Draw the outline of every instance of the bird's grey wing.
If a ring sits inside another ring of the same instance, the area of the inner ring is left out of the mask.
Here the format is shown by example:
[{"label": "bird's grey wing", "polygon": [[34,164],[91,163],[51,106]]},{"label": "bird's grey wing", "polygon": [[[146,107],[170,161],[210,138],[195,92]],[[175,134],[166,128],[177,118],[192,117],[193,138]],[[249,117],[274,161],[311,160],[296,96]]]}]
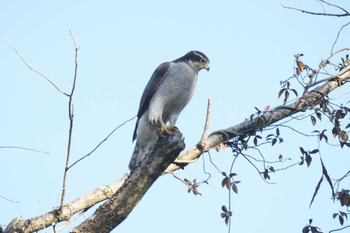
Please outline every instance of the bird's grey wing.
[{"label": "bird's grey wing", "polygon": [[133,135],[133,142],[136,138],[136,133],[138,125],[138,122],[140,118],[148,108],[150,103],[150,101],[154,94],[158,89],[160,85],[163,81],[167,74],[170,66],[170,62],[165,62],[158,66],[157,68],[152,75],[151,78],[146,86],[142,95],[137,116],[138,120],[137,120]]}]

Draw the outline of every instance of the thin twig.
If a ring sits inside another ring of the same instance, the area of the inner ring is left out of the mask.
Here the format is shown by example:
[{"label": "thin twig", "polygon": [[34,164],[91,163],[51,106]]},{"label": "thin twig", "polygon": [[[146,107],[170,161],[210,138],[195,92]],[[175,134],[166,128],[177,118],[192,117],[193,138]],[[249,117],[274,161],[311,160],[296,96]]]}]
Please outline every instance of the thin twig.
[{"label": "thin twig", "polygon": [[208,177],[205,181],[208,185],[208,181],[211,177],[211,173],[207,171],[206,170],[205,162],[205,158],[206,157],[202,156],[203,164],[203,166],[202,166],[204,174],[208,175]]},{"label": "thin twig", "polygon": [[88,157],[93,153],[106,141],[107,141],[112,134],[121,127],[127,123],[133,120],[136,116],[135,116],[131,118],[119,125],[108,134],[94,149],[87,154],[83,156],[69,166],[68,169],[72,168],[75,165],[79,162],[86,158],[87,157]]},{"label": "thin twig", "polygon": [[71,149],[72,137],[74,118],[74,114],[73,97],[74,93],[76,84],[78,68],[78,51],[79,47],[78,47],[73,34],[70,30],[70,34],[74,44],[75,48],[75,64],[73,82],[71,92],[69,95],[68,109],[69,117],[69,133],[68,137],[67,154],[66,161],[63,178],[62,192],[61,197],[61,208],[64,204],[64,202],[66,190],[66,181],[68,172],[70,156]]},{"label": "thin twig", "polygon": [[275,183],[270,182],[265,179],[264,178],[261,174],[261,173],[256,165],[249,159],[248,159],[247,155],[243,154],[242,153],[243,158],[245,158],[255,169],[260,176],[260,177],[265,183],[272,184],[277,184]]},{"label": "thin twig", "polygon": [[205,123],[204,128],[200,142],[200,146],[201,144],[202,148],[205,148],[205,145],[203,145],[206,137],[207,137],[207,133],[208,131],[210,118],[211,108],[211,102],[209,98],[208,100],[207,111]]},{"label": "thin twig", "polygon": [[34,152],[45,154],[51,154],[48,152],[42,151],[30,148],[23,147],[19,146],[0,146],[0,149],[17,149],[29,151]]},{"label": "thin twig", "polygon": [[336,188],[337,191],[339,188],[340,182],[347,177],[350,176],[350,169],[347,173],[340,178],[335,181],[334,185]]},{"label": "thin twig", "polygon": [[0,198],[13,203],[20,203],[20,201],[15,201],[10,199],[3,196],[0,196]]},{"label": "thin twig", "polygon": [[49,77],[33,67],[29,63],[21,54],[14,46],[5,40],[2,41],[7,44],[20,58],[25,65],[32,71],[36,73],[48,81],[57,91],[66,96],[69,97],[69,94],[66,93],[59,88]]},{"label": "thin twig", "polygon": [[221,175],[222,173],[222,172],[218,167],[212,160],[211,155],[209,151],[207,151],[207,152],[209,159],[210,162]]},{"label": "thin twig", "polygon": [[350,13],[346,10],[345,9],[340,7],[336,5],[331,4],[325,1],[319,0],[322,1],[324,3],[342,10],[345,12],[341,14],[333,13],[329,13],[323,12],[325,13],[309,11],[298,8],[286,6],[282,5],[283,8],[287,9],[294,10],[304,13],[312,15],[324,16],[341,17],[345,17],[350,16]]},{"label": "thin twig", "polygon": [[346,225],[348,226],[345,226],[341,228],[335,229],[328,232],[330,233],[343,230],[350,227],[350,225]]},{"label": "thin twig", "polygon": [[349,12],[345,9],[337,5],[333,4],[330,3],[324,0],[319,0],[319,1],[335,8],[337,8],[341,10],[345,13],[349,14]]},{"label": "thin twig", "polygon": [[[308,91],[310,88],[315,86],[324,82],[327,82],[340,76],[345,72],[348,70],[344,69],[341,71],[336,75],[330,75],[330,76],[312,83],[306,86],[305,85],[304,93],[308,92]],[[322,68],[323,69],[328,63],[328,62],[332,57],[341,52],[350,50],[350,48],[342,48],[333,53],[333,49],[331,52],[332,52],[329,57],[328,57],[320,63],[319,67],[316,71],[316,74],[318,74]]]},{"label": "thin twig", "polygon": [[199,191],[198,193],[198,190],[194,189],[192,186],[187,183],[182,179],[177,176],[173,171],[172,174],[175,178],[179,180],[187,186],[192,192],[197,194],[202,195]]},{"label": "thin twig", "polygon": [[340,29],[337,34],[336,38],[332,46],[331,51],[331,55],[333,55],[333,51],[336,44],[339,38],[340,34],[345,27],[347,27],[350,23],[349,21],[348,23],[344,24]]}]

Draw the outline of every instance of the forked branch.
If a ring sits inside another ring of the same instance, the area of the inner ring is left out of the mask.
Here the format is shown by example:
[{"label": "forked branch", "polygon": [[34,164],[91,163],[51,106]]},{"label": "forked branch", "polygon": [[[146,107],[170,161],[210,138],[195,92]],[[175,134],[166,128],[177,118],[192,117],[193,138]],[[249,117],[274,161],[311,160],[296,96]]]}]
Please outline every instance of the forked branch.
[{"label": "forked branch", "polygon": [[[338,5],[330,3],[327,1],[323,0],[319,0],[320,3],[322,4],[322,3],[332,8],[338,9],[339,10],[344,13],[328,13],[324,10],[324,12],[310,11],[299,8],[298,8],[287,6],[282,5],[283,8],[288,9],[295,10],[304,13],[312,15],[322,16],[341,17],[346,17],[350,16],[350,12],[344,8]],[[323,5],[321,6],[324,8]]]},{"label": "forked branch", "polygon": [[70,30],[70,34],[74,44],[75,50],[75,64],[73,82],[71,91],[69,95],[68,107],[69,121],[69,129],[68,138],[67,151],[66,160],[63,178],[62,191],[61,198],[61,202],[60,206],[64,206],[65,197],[66,191],[66,182],[69,168],[72,139],[74,116],[73,97],[76,85],[77,76],[78,68],[78,51],[79,47],[78,47],[73,34]]}]

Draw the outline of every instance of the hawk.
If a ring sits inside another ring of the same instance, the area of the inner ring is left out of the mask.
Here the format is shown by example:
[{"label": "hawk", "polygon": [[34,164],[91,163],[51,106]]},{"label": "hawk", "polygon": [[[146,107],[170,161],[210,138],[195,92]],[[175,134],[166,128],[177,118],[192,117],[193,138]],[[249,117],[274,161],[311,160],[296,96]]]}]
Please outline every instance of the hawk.
[{"label": "hawk", "polygon": [[[197,51],[191,51],[183,56],[173,61],[160,64],[151,77],[143,92],[140,102],[135,129],[133,135],[133,141],[137,140],[129,165],[131,172],[138,165],[151,150],[153,145],[157,142],[159,132],[171,133],[170,131],[175,125],[180,113],[189,102],[194,93],[197,81],[199,71],[203,69],[209,70],[210,66],[210,62],[208,58],[204,53]],[[169,126],[165,125],[169,122]]]}]

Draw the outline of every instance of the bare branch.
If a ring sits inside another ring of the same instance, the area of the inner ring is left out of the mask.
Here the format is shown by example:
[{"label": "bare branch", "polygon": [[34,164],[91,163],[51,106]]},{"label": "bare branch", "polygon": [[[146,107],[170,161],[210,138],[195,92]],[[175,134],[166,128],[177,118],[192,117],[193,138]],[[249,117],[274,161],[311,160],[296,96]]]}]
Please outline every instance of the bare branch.
[{"label": "bare branch", "polygon": [[0,195],[0,198],[13,203],[20,203],[20,201],[15,201]]},{"label": "bare branch", "polygon": [[68,94],[63,91],[47,76],[38,70],[37,70],[32,66],[29,63],[21,54],[15,47],[5,40],[2,41],[7,44],[20,58],[25,65],[32,71],[36,73],[48,81],[57,91],[66,96],[69,97],[69,94]]},{"label": "bare branch", "polygon": [[211,102],[209,98],[208,100],[207,111],[205,123],[203,133],[200,141],[200,145],[204,147],[203,142],[204,144],[204,141],[207,136],[208,129],[209,127],[210,118],[211,106]]},{"label": "bare branch", "polygon": [[336,38],[332,46],[331,51],[331,55],[333,55],[333,51],[336,44],[339,38],[340,34],[345,27],[347,27],[350,23],[349,21],[348,23],[344,24],[340,29],[337,34]]},{"label": "bare branch", "polygon": [[73,35],[72,31],[70,31],[70,34],[74,44],[75,50],[75,64],[73,82],[71,92],[69,95],[68,109],[69,119],[69,131],[68,138],[67,153],[65,167],[64,171],[62,188],[61,201],[61,206],[65,205],[64,204],[65,195],[66,189],[66,181],[68,173],[70,157],[71,150],[72,136],[73,131],[74,115],[73,97],[75,89],[77,77],[78,67],[78,49],[79,49]]},{"label": "bare branch", "polygon": [[62,221],[67,221],[73,217],[77,213],[89,208],[94,205],[111,197],[121,186],[124,182],[125,178],[128,174],[126,173],[117,180],[111,184],[107,185],[97,188],[89,193],[82,196],[62,206],[55,208],[54,210],[39,216],[29,219],[25,220],[21,217],[18,217],[11,221],[11,222],[4,231],[4,233],[18,233],[17,229],[21,229],[21,232],[24,233],[34,232],[45,228]]},{"label": "bare branch", "polygon": [[[333,53],[333,50],[331,53],[328,57],[320,62],[319,67],[315,72],[317,74],[328,64],[329,60],[337,54],[342,52],[350,50],[350,48],[342,48]],[[304,93],[305,93],[312,87],[314,87],[322,83],[330,81],[335,79],[337,77],[335,76],[330,75],[330,76],[320,80],[316,81],[305,86]]]},{"label": "bare branch", "polygon": [[294,10],[304,13],[312,15],[323,16],[341,17],[346,17],[350,16],[350,12],[343,8],[337,5],[329,3],[329,2],[323,0],[319,0],[319,1],[324,3],[332,7],[339,9],[345,13],[335,13],[317,12],[304,10],[304,9],[287,6],[282,5],[283,8],[287,9]]},{"label": "bare branch", "polygon": [[333,4],[330,3],[324,0],[319,0],[319,1],[335,8],[337,8],[344,12],[345,13],[349,14],[349,12],[343,8],[337,5]]},{"label": "bare branch", "polygon": [[345,229],[350,227],[350,225],[349,225],[336,229],[329,231],[329,233],[340,231],[341,231]]},{"label": "bare branch", "polygon": [[45,154],[51,154],[48,152],[42,151],[30,148],[23,147],[19,146],[0,146],[0,149],[17,149],[29,151],[34,152]]},{"label": "bare branch", "polygon": [[87,154],[83,156],[69,166],[68,169],[72,168],[72,167],[87,157],[88,157],[92,154],[106,141],[107,141],[112,134],[121,127],[127,123],[133,120],[136,116],[133,117],[127,120],[121,124],[119,125],[108,134],[94,149]]}]

